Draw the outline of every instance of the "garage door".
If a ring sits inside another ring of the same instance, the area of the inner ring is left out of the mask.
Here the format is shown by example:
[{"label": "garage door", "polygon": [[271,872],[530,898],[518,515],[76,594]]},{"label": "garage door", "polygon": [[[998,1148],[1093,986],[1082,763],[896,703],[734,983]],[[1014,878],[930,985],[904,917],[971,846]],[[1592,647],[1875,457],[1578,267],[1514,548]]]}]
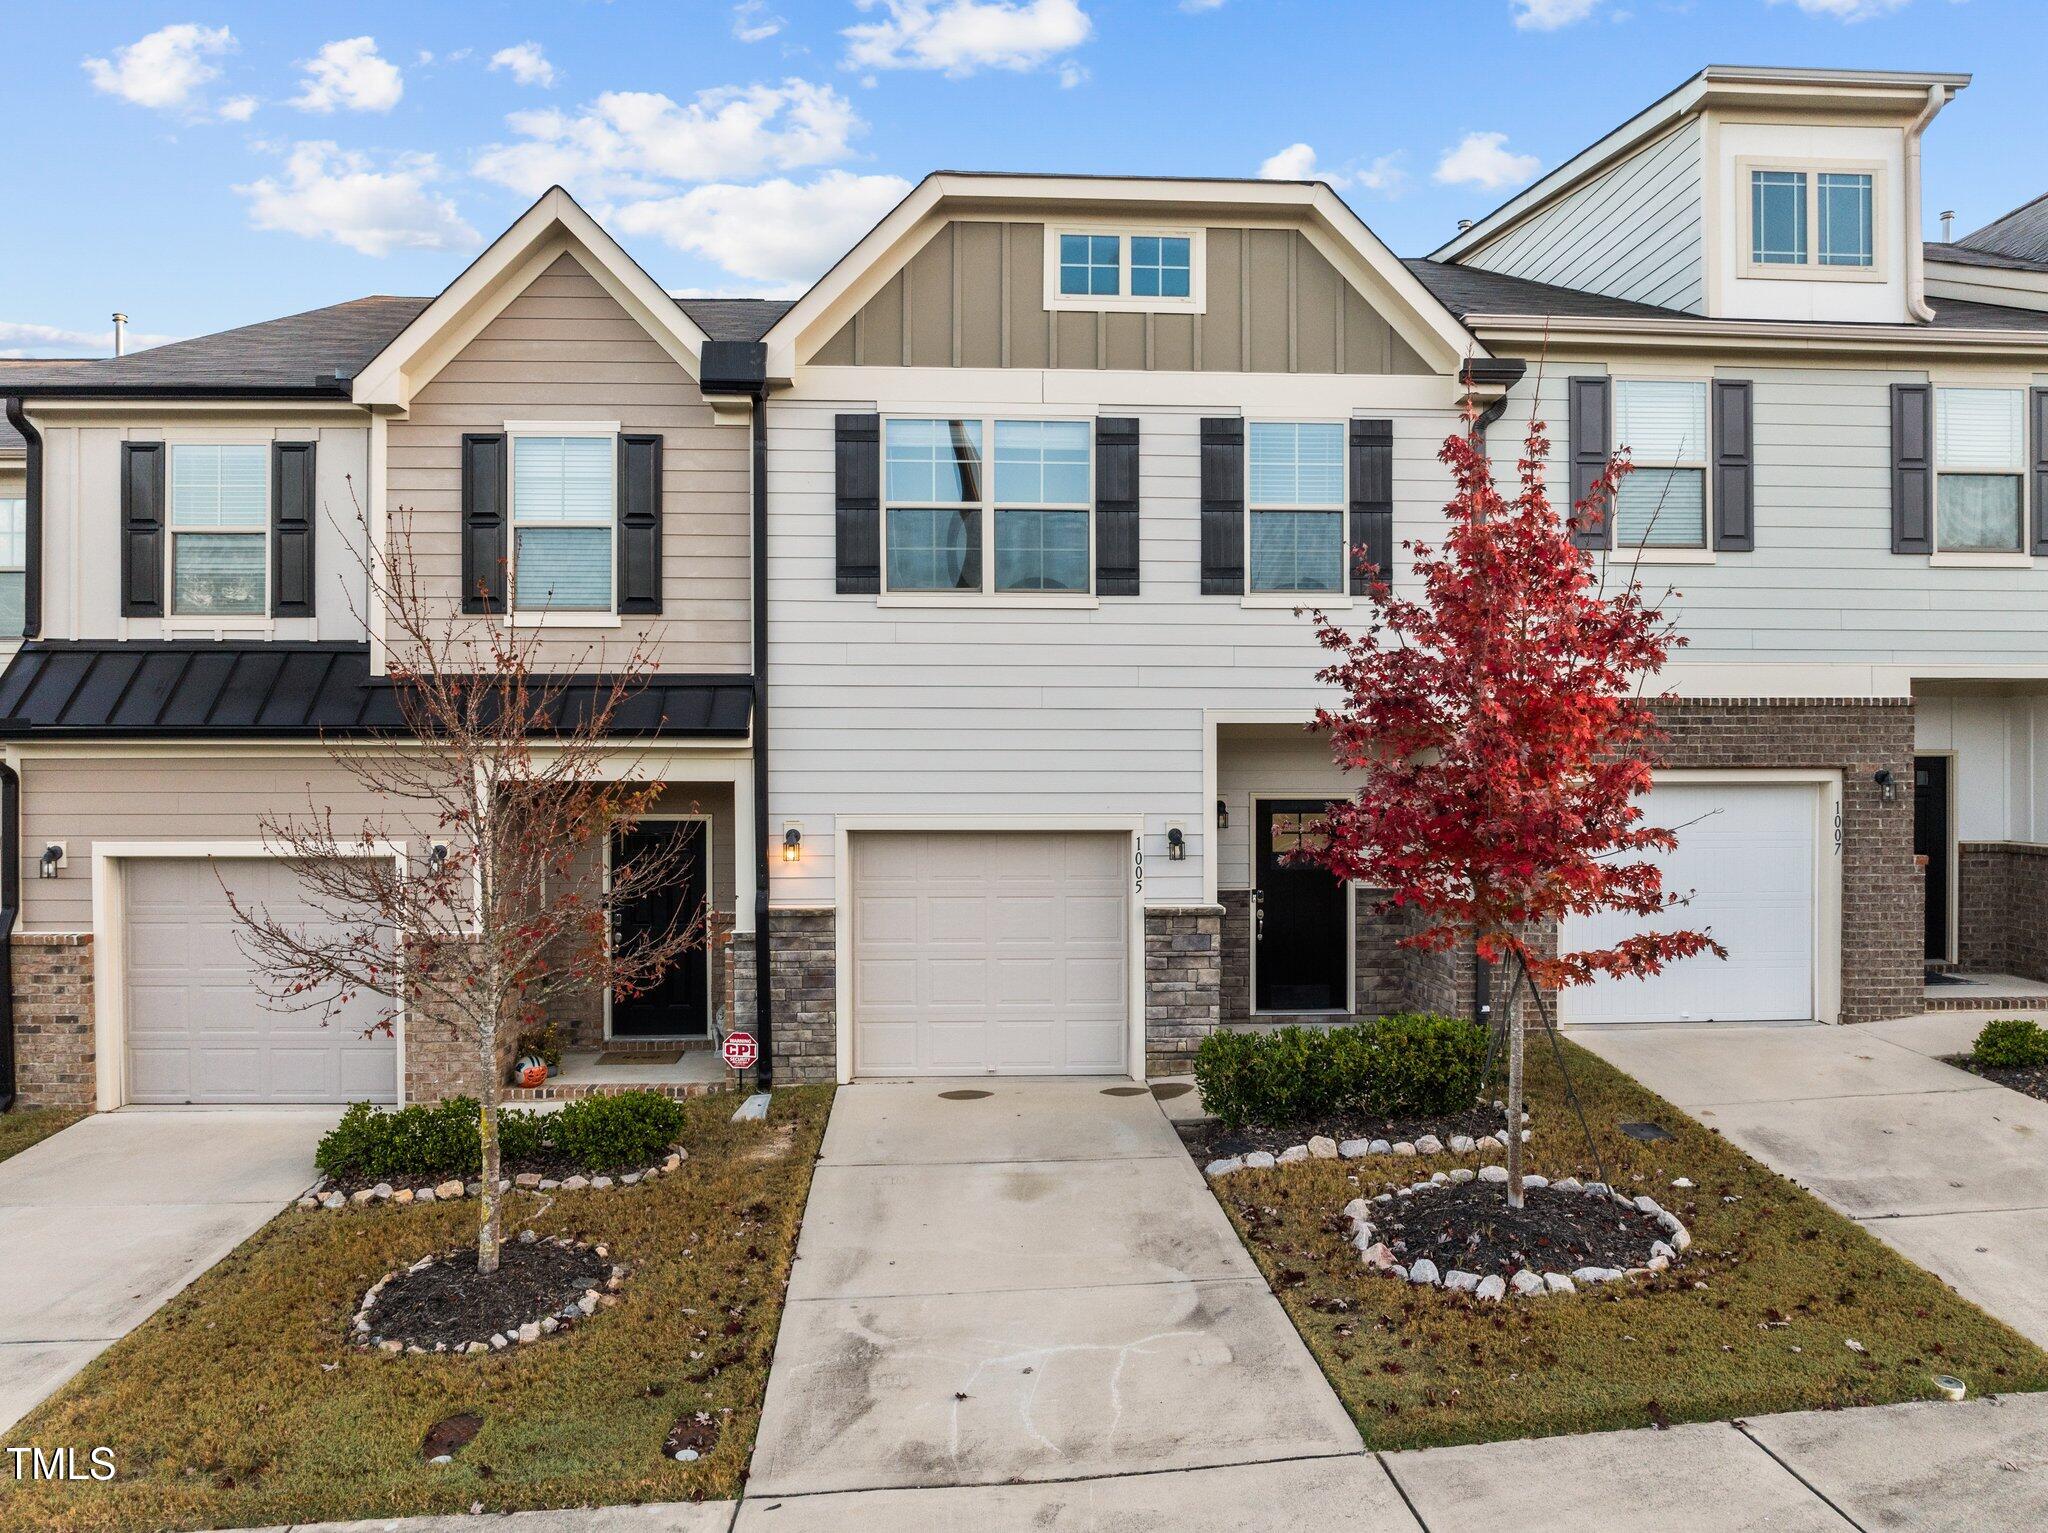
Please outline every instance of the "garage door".
[{"label": "garage door", "polygon": [[854,1068],[862,1075],[1123,1074],[1128,1070],[1129,838],[1111,833],[858,833],[852,837]]},{"label": "garage door", "polygon": [[1567,921],[1563,938],[1569,949],[1601,948],[1645,929],[1705,929],[1728,950],[1725,962],[1708,953],[1678,962],[1651,979],[1607,979],[1565,992],[1561,1013],[1570,1023],[1807,1020],[1815,1015],[1816,840],[1820,789],[1812,784],[1661,784],[1648,796],[1647,822],[1675,830],[1679,848],[1659,856],[1667,892],[1693,891],[1692,902],[1650,922],[1636,916],[1608,915]]},{"label": "garage door", "polygon": [[221,890],[223,881],[246,907],[260,906],[276,919],[303,923],[316,933],[322,925],[291,871],[273,860],[135,859],[124,864],[128,1100],[140,1103],[302,1103],[397,1099],[396,1039],[362,1034],[381,1012],[375,998],[360,998],[323,1027],[319,1013],[278,1013],[265,1007],[249,961],[237,942],[238,925]]}]

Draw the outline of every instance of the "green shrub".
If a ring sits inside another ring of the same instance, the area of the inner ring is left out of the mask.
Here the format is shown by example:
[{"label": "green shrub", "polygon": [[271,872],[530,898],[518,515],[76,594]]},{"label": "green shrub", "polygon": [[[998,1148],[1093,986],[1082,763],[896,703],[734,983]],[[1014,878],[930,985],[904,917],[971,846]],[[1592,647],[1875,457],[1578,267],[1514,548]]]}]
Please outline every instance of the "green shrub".
[{"label": "green shrub", "polygon": [[1251,1125],[1279,1127],[1306,1124],[1354,1110],[1385,1116],[1454,1111],[1470,1105],[1479,1092],[1486,1051],[1486,1032],[1480,1025],[1459,1018],[1402,1013],[1362,1025],[1325,1028],[1287,1027],[1266,1033],[1228,1031],[1211,1034],[1198,1048],[1194,1071],[1206,1108],[1232,1131]]},{"label": "green shrub", "polygon": [[[414,1181],[477,1177],[481,1170],[479,1103],[461,1096],[387,1112],[367,1103],[352,1104],[316,1148],[316,1165],[326,1176],[347,1181]],[[632,1169],[659,1159],[680,1134],[683,1119],[679,1105],[653,1092],[637,1091],[574,1101],[552,1115],[504,1108],[497,1115],[501,1161],[508,1165],[534,1161],[557,1151],[579,1166],[594,1170]]]},{"label": "green shrub", "polygon": [[1992,1020],[1982,1030],[1973,1044],[1972,1058],[1978,1065],[1988,1068],[2024,1068],[2048,1065],[2048,1032],[2031,1020],[2016,1018]]},{"label": "green shrub", "polygon": [[637,1091],[607,1096],[592,1096],[570,1101],[555,1115],[551,1130],[555,1147],[577,1165],[601,1170],[632,1169],[660,1159],[681,1134],[684,1116],[679,1104],[655,1092]]}]

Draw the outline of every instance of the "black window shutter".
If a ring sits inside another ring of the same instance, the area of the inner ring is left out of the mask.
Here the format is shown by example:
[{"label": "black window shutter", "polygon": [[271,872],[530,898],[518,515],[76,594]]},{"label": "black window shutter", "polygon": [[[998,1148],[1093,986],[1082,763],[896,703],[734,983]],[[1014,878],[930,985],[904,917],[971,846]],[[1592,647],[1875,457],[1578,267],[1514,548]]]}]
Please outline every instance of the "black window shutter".
[{"label": "black window shutter", "polygon": [[271,612],[275,617],[309,617],[314,615],[315,491],[316,446],[315,442],[273,442],[271,486],[272,576]]},{"label": "black window shutter", "polygon": [[1205,595],[1241,595],[1244,591],[1245,504],[1244,499],[1244,423],[1240,417],[1203,418],[1200,425],[1201,563],[1201,592]]},{"label": "black window shutter", "polygon": [[623,614],[658,614],[662,612],[662,436],[621,434],[618,447],[617,518],[619,611]]},{"label": "black window shutter", "polygon": [[120,499],[122,522],[121,556],[122,612],[125,617],[162,617],[165,609],[164,596],[166,445],[160,442],[128,442],[122,444]]},{"label": "black window shutter", "polygon": [[1713,548],[1720,551],[1753,551],[1755,546],[1753,385],[1748,381],[1717,379],[1712,383],[1712,485],[1714,528]]},{"label": "black window shutter", "polygon": [[502,434],[465,434],[462,439],[461,482],[462,532],[461,545],[462,611],[470,615],[502,611],[506,596],[508,478],[506,437]]},{"label": "black window shutter", "polygon": [[1350,594],[1367,595],[1373,580],[1391,581],[1393,558],[1393,421],[1354,419],[1350,423]]},{"label": "black window shutter", "polygon": [[841,414],[836,417],[835,446],[835,541],[836,589],[839,594],[877,594],[881,588],[880,555],[880,488],[881,484],[880,417],[876,414]]},{"label": "black window shutter", "polygon": [[2032,500],[2033,552],[2036,557],[2048,557],[2048,388],[2036,388],[2030,393],[2031,457],[2032,471],[2030,475]]},{"label": "black window shutter", "polygon": [[1096,562],[1096,595],[1101,596],[1134,596],[1140,593],[1140,424],[1136,418],[1104,418],[1095,422]]},{"label": "black window shutter", "polygon": [[1933,551],[1932,520],[1932,388],[1926,384],[1894,384],[1891,390],[1892,501],[1892,551],[1896,554],[1925,554]]},{"label": "black window shutter", "polygon": [[[1611,380],[1604,376],[1571,377],[1568,398],[1570,462],[1570,494],[1573,508],[1577,508],[1591,493],[1611,458]],[[1572,543],[1581,548],[1603,550],[1612,547],[1612,505],[1598,507],[1599,525],[1572,528]]]}]

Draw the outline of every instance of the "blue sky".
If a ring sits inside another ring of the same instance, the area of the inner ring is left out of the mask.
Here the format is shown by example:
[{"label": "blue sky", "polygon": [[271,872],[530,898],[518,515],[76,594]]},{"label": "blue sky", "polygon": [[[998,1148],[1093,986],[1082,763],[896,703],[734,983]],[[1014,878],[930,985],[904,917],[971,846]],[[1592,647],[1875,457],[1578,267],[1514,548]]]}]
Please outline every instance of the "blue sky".
[{"label": "blue sky", "polygon": [[1928,217],[1953,206],[1965,231],[2040,192],[2039,66],[2048,46],[2048,6],[2033,0],[748,0],[579,0],[347,5],[47,3],[15,6],[7,28],[11,236],[0,249],[0,354],[90,354],[104,349],[107,313],[124,308],[140,337],[188,336],[366,294],[436,292],[551,180],[566,183],[665,285],[682,292],[781,293],[799,290],[923,173],[938,168],[1177,174],[1327,176],[1398,253],[1418,255],[1709,62],[1973,71],[1976,84],[1939,120],[1928,141]]}]

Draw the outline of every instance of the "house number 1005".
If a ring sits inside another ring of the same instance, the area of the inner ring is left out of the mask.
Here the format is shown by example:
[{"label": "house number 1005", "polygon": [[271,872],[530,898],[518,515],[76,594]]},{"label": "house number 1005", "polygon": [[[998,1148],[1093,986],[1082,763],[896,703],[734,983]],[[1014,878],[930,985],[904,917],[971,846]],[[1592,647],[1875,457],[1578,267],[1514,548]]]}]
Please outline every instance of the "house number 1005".
[{"label": "house number 1005", "polygon": [[1142,836],[1134,836],[1133,845],[1133,864],[1134,892],[1142,895],[1144,873]]}]

